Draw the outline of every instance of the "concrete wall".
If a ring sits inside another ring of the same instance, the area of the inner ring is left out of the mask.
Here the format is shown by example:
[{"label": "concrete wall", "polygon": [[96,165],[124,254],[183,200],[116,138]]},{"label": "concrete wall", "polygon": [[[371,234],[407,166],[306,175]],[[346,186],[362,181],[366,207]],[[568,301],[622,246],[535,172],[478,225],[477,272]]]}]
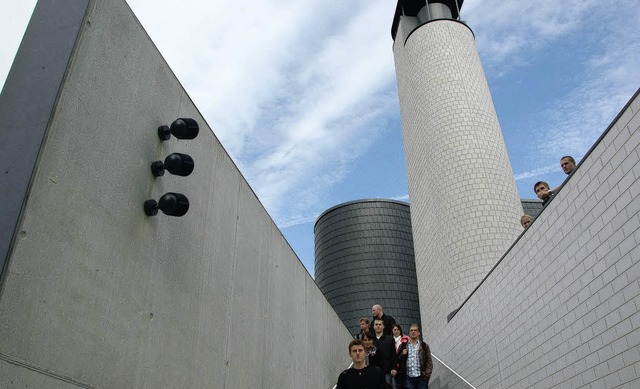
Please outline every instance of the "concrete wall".
[{"label": "concrete wall", "polygon": [[640,198],[640,98],[637,92],[633,99],[581,163],[563,188],[525,232],[486,280],[437,336],[426,332],[433,353],[478,388],[640,388]]},{"label": "concrete wall", "polygon": [[[0,120],[6,124],[7,104],[16,106],[16,95],[34,101],[23,110],[46,106],[43,122],[16,121],[0,129],[3,138],[41,136],[18,151],[1,144],[4,161],[35,153],[37,160],[28,174],[2,182],[6,187],[27,180],[18,214],[2,230],[10,239],[0,298],[0,387],[41,387],[168,388],[187,387],[242,388],[329,388],[349,362],[346,347],[351,335],[333,311],[150,40],[124,1],[71,1],[40,1],[18,57],[34,69],[50,66],[42,48],[63,40],[71,43],[74,51],[57,63],[57,85],[26,85],[31,73],[13,69],[3,94]],[[192,203],[189,212],[183,218],[144,215],[142,203],[170,191],[183,192]],[[174,152],[184,152],[194,157],[196,168],[190,177],[165,176],[155,179],[148,166]],[[180,117],[194,117],[202,129],[197,140],[160,142],[155,129]],[[61,34],[55,22],[66,15],[73,15],[70,25],[77,33]]]},{"label": "concrete wall", "polygon": [[423,326],[436,334],[446,323],[446,316],[458,307],[504,253],[522,230],[519,220],[523,212],[505,145],[472,32],[465,24],[452,20],[437,20],[415,27],[415,17],[401,16],[394,49],[407,169],[420,304]]}]

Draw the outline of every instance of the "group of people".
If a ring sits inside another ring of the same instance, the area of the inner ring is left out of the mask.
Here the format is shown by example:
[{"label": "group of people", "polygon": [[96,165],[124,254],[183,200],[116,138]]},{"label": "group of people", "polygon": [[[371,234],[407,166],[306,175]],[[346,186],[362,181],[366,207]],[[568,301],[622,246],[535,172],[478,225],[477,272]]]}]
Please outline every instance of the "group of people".
[{"label": "group of people", "polygon": [[429,347],[421,338],[421,328],[417,323],[411,324],[408,336],[404,335],[402,328],[393,317],[385,314],[381,305],[377,304],[372,307],[372,320],[365,318],[360,319],[360,331],[349,344],[348,351],[353,363],[351,367],[340,374],[338,378],[337,389],[386,389],[390,388],[399,389],[427,389],[433,366]]},{"label": "group of people", "polygon": [[[421,339],[421,328],[417,323],[411,324],[408,336],[404,335],[402,328],[393,317],[385,314],[381,305],[376,304],[372,308],[372,320],[365,318],[360,319],[360,331],[348,345],[348,351],[353,363],[351,367],[340,374],[338,378],[337,389],[428,389],[428,384],[433,367],[429,346]],[[539,181],[534,184],[534,191],[545,206],[562,187],[564,183],[551,190],[549,184],[544,181]],[[563,156],[560,161],[560,165],[565,174],[569,175],[576,169],[576,162],[572,156]],[[533,217],[525,214],[521,218],[522,227],[527,228],[533,221]]]},{"label": "group of people", "polygon": [[[544,181],[539,181],[534,184],[534,191],[539,199],[543,201],[543,206],[547,204],[551,199],[562,187],[564,183],[551,190],[549,184]],[[560,159],[560,165],[564,173],[568,176],[576,169],[576,163],[573,157],[569,156],[565,156]],[[526,214],[521,217],[521,225],[526,229],[533,221],[533,217],[527,214]]]}]

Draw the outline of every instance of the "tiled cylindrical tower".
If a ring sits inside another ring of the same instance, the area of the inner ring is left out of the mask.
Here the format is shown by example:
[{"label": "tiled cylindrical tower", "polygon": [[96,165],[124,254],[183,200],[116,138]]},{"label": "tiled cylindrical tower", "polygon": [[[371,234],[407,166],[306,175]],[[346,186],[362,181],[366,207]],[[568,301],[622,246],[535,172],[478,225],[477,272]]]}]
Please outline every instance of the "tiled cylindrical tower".
[{"label": "tiled cylindrical tower", "polygon": [[362,317],[371,317],[371,307],[375,304],[382,304],[385,313],[391,315],[407,332],[409,324],[420,321],[420,316],[409,205],[398,201],[379,199],[353,201],[341,204],[327,210],[319,217],[314,227],[315,243],[315,279],[316,283],[347,328],[354,334],[359,331],[358,319]]},{"label": "tiled cylindrical tower", "polygon": [[458,307],[511,245],[522,230],[518,223],[522,211],[512,170],[491,96],[476,47],[473,32],[466,24],[457,20],[461,0],[441,1],[425,6],[425,2],[399,0],[392,32],[407,168],[417,272],[423,325],[428,327],[427,333],[437,337],[438,329],[447,324],[447,315]]}]

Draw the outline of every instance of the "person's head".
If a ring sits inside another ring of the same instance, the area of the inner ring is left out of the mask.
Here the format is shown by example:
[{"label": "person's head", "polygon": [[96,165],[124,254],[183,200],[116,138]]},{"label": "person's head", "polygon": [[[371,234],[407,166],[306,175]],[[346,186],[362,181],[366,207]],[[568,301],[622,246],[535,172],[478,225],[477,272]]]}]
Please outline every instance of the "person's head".
[{"label": "person's head", "polygon": [[374,318],[378,318],[382,317],[383,313],[383,310],[381,305],[377,304],[372,307],[372,314]]},{"label": "person's head", "polygon": [[560,161],[560,165],[564,172],[564,173],[568,175],[572,173],[576,166],[576,163],[573,157],[569,156],[563,156]]},{"label": "person's head", "polygon": [[534,191],[539,199],[544,200],[546,200],[549,196],[549,191],[550,189],[548,183],[547,183],[543,181],[539,181],[534,184]]},{"label": "person's head", "polygon": [[370,332],[366,332],[363,336],[362,342],[366,351],[370,350],[372,348],[374,337]]},{"label": "person's head", "polygon": [[520,220],[523,228],[528,228],[528,226],[532,223],[533,219],[530,215],[526,214],[522,216]]},{"label": "person's head", "polygon": [[366,318],[361,318],[360,321],[360,328],[362,332],[368,331],[369,325],[369,320]]},{"label": "person's head", "polygon": [[380,318],[376,318],[374,321],[374,329],[376,336],[382,334],[384,330],[384,321]]},{"label": "person's head", "polygon": [[366,354],[364,345],[362,340],[355,339],[357,340],[352,340],[349,344],[349,354],[354,364],[364,363]]},{"label": "person's head", "polygon": [[418,324],[415,323],[411,325],[409,332],[409,337],[413,340],[415,341],[416,340],[420,337],[421,332],[420,327]]},{"label": "person's head", "polygon": [[403,334],[403,332],[401,326],[398,324],[394,324],[392,328],[392,332],[394,337],[402,336]]}]

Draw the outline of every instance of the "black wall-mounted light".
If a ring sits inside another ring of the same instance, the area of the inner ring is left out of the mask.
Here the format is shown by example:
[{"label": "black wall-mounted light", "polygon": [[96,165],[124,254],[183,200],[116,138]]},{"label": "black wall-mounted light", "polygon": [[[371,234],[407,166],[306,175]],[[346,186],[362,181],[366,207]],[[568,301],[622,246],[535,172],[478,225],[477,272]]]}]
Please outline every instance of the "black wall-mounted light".
[{"label": "black wall-mounted light", "polygon": [[192,157],[186,154],[177,153],[173,153],[166,157],[164,163],[161,161],[156,161],[151,164],[151,168],[152,174],[156,177],[164,175],[165,170],[169,171],[172,174],[182,176],[189,176],[194,169],[194,161]]},{"label": "black wall-mounted light", "polygon": [[144,211],[147,216],[156,216],[159,208],[165,215],[180,217],[186,214],[189,208],[189,200],[184,194],[170,192],[163,195],[157,202],[152,199],[144,201]]},{"label": "black wall-mounted light", "polygon": [[179,139],[192,139],[196,138],[199,132],[199,125],[194,119],[190,118],[178,118],[172,123],[170,127],[165,125],[158,127],[158,135],[161,141],[169,140],[172,135]]}]

